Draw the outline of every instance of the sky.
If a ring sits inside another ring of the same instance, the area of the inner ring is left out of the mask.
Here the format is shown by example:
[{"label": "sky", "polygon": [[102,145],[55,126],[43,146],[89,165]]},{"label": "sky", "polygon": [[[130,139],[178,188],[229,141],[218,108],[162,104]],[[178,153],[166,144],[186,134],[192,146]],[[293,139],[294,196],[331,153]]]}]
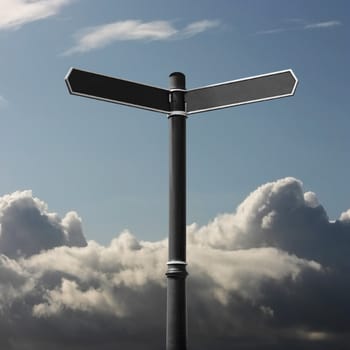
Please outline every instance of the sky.
[{"label": "sky", "polygon": [[168,120],[166,115],[70,95],[63,79],[72,67],[168,89],[169,74],[177,70],[185,74],[188,89],[292,68],[299,81],[294,96],[197,114],[187,118],[187,201],[189,345],[191,349],[268,349],[347,349],[350,342],[350,304],[347,297],[350,291],[348,248],[350,244],[350,168],[347,163],[349,119],[349,1],[200,0],[184,1],[100,0],[0,0],[0,117],[2,133],[0,140],[0,347],[7,350],[46,349],[103,349],[161,349],[165,342],[165,303],[168,215]]}]

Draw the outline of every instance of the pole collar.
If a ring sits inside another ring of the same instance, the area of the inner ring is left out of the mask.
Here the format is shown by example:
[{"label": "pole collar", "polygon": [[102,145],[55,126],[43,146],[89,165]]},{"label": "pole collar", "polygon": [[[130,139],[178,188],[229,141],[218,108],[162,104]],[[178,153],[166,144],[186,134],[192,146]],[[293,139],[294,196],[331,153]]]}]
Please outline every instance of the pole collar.
[{"label": "pole collar", "polygon": [[182,116],[187,118],[187,112],[185,111],[180,111],[176,110],[178,111],[170,111],[168,114],[168,118],[175,116]]},{"label": "pole collar", "polygon": [[183,261],[174,260],[167,262],[168,268],[166,274],[167,278],[174,279],[184,279],[188,276],[188,272],[186,271],[186,267],[187,263]]},{"label": "pole collar", "polygon": [[170,260],[172,261],[168,261],[167,264],[168,265],[176,264],[177,265],[186,265],[188,264],[184,261],[176,260]]},{"label": "pole collar", "polygon": [[178,88],[170,88],[169,91],[171,92],[178,91],[183,92],[187,92],[187,90],[186,89]]}]

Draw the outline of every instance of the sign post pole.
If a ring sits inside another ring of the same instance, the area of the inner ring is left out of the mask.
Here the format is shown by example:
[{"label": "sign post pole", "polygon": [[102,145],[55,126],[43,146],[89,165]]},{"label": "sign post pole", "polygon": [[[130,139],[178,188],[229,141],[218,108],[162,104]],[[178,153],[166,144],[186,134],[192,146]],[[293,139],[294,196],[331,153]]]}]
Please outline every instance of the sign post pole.
[{"label": "sign post pole", "polygon": [[187,350],[187,319],[186,296],[186,278],[187,274],[186,267],[186,120],[187,118],[185,108],[185,76],[181,73],[175,72],[170,75],[170,112],[168,116],[170,132],[169,193],[169,232],[168,251],[169,257],[167,275],[167,310],[166,333],[166,350]]}]

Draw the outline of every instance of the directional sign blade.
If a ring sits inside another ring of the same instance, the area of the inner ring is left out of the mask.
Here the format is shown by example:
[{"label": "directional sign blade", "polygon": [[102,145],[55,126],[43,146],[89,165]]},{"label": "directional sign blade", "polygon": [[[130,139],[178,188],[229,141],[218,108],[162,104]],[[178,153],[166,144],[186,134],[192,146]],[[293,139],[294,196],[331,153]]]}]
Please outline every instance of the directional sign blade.
[{"label": "directional sign blade", "polygon": [[76,95],[132,106],[164,113],[170,112],[169,91],[165,89],[154,87],[116,78],[106,76],[73,68],[71,68],[66,77],[65,80],[70,93]]},{"label": "directional sign blade", "polygon": [[283,71],[226,82],[195,89],[187,91],[185,97],[187,105],[187,113],[191,114],[243,104],[278,98],[293,95],[297,84],[297,79],[291,69]]}]

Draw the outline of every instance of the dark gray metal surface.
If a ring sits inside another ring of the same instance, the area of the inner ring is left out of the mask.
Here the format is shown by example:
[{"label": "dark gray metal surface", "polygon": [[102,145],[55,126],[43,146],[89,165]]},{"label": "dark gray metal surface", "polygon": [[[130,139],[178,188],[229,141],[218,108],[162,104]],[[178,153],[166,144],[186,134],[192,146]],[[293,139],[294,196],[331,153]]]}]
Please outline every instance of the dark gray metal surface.
[{"label": "dark gray metal surface", "polygon": [[168,264],[167,281],[167,318],[166,341],[166,350],[187,350],[187,325],[186,280],[187,273],[184,271],[185,265],[180,265],[172,264],[170,268]]},{"label": "dark gray metal surface", "polygon": [[278,72],[257,76],[204,87],[187,91],[185,98],[187,105],[187,110],[188,114],[192,114],[196,113],[238,105],[242,104],[255,102],[293,95],[297,84],[297,80],[294,74],[290,69],[285,71]]},{"label": "dark gray metal surface", "polygon": [[164,113],[170,112],[169,94],[168,90],[120,79],[72,68],[68,73],[65,79],[66,83],[71,94],[121,104],[132,106]]},{"label": "dark gray metal surface", "polygon": [[174,115],[174,116],[169,117],[170,139],[169,190],[169,261],[173,260],[186,261],[186,117]]},{"label": "dark gray metal surface", "polygon": [[186,116],[184,112],[185,107],[184,100],[185,76],[181,73],[172,73],[170,77],[171,105],[171,111],[169,115],[170,139],[169,190],[169,254],[168,269],[166,274],[168,282],[167,289],[167,315],[166,350],[187,350],[187,318],[186,295],[186,278],[187,274],[186,267]]}]

